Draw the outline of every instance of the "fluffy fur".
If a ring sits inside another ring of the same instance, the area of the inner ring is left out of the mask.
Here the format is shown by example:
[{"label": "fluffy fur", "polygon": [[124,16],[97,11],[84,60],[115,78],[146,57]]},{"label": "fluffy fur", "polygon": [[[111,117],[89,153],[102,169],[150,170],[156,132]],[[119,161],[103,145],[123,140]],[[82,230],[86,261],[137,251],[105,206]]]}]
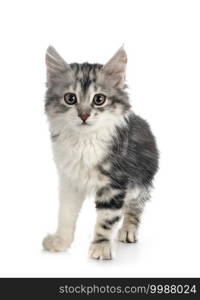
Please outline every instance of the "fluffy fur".
[{"label": "fluffy fur", "polygon": [[[60,186],[60,203],[58,225],[56,233],[45,238],[43,242],[44,248],[51,251],[62,251],[69,247],[73,240],[77,217],[84,199],[89,194],[94,194],[97,213],[97,219],[94,231],[94,235],[89,252],[91,257],[97,259],[112,259],[112,231],[122,217],[123,223],[118,235],[119,241],[127,243],[135,243],[137,231],[144,205],[149,196],[153,178],[158,168],[158,153],[154,137],[147,122],[133,113],[130,105],[125,83],[125,74],[127,59],[126,51],[122,47],[105,65],[84,63],[80,64],[67,64],[51,45],[47,51],[46,57],[47,71],[47,87],[45,107],[49,122],[55,162],[58,170]],[[64,95],[70,93],[76,97],[76,101],[73,105],[66,103]],[[95,95],[103,95],[107,99],[100,106],[94,102]]]}]

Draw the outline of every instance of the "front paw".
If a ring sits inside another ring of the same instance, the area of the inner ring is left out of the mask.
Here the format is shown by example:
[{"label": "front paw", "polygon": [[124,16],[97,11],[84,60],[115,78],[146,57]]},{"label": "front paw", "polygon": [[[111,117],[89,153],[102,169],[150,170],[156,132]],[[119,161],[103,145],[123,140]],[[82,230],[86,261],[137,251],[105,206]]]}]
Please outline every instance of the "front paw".
[{"label": "front paw", "polygon": [[44,249],[49,251],[56,252],[60,252],[66,250],[66,248],[70,246],[67,241],[61,237],[57,235],[47,235],[43,240],[43,245]]},{"label": "front paw", "polygon": [[112,258],[112,251],[110,242],[105,242],[101,243],[95,243],[91,244],[89,251],[89,254],[90,258],[96,259],[107,260],[111,260]]}]

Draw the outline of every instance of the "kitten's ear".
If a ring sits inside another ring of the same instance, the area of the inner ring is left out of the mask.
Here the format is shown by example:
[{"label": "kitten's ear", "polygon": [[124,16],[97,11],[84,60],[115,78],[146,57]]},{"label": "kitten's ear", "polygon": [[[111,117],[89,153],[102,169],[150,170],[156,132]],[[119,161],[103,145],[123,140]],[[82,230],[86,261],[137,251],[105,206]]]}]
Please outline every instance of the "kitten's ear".
[{"label": "kitten's ear", "polygon": [[66,63],[63,59],[57,52],[53,46],[49,46],[47,49],[46,53],[46,57],[47,75],[47,80],[50,81],[56,81],[54,80],[61,78],[59,77],[65,73],[68,73],[69,79],[72,79],[72,71],[70,65]]},{"label": "kitten's ear", "polygon": [[111,84],[115,87],[124,87],[126,69],[127,61],[127,55],[123,47],[123,45],[108,62],[103,66],[102,71],[106,78],[109,82]]}]

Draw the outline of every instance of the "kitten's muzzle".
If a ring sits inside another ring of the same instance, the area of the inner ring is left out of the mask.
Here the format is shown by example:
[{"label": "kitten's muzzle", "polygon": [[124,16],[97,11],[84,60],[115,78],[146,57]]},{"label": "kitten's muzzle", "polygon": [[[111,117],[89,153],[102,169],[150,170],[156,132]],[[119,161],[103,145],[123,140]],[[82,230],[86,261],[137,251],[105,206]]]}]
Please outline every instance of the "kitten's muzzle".
[{"label": "kitten's muzzle", "polygon": [[91,114],[85,113],[79,113],[78,115],[81,119],[84,123],[88,118],[90,115]]}]

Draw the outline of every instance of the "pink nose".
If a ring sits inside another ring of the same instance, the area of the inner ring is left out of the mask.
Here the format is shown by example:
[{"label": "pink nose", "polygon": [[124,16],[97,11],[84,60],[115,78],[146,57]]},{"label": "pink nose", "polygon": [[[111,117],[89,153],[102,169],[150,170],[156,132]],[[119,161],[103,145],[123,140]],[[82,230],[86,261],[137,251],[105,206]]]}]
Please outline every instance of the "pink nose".
[{"label": "pink nose", "polygon": [[81,120],[85,122],[88,118],[90,115],[87,113],[81,113],[78,115],[81,119]]}]

